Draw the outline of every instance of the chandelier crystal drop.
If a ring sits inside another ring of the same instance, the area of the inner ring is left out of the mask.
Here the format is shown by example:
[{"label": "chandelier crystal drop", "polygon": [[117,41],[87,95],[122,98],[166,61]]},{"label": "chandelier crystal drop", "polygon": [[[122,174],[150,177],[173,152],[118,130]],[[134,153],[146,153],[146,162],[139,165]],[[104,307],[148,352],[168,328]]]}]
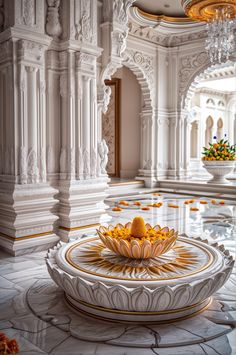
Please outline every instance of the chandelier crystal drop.
[{"label": "chandelier crystal drop", "polygon": [[213,64],[226,62],[234,50],[235,46],[234,29],[236,14],[236,0],[182,0],[182,5],[186,15],[197,21],[207,22],[207,30],[206,49],[209,55],[211,63]]},{"label": "chandelier crystal drop", "polygon": [[211,63],[220,63],[224,62],[228,60],[231,53],[233,52],[234,48],[233,21],[229,17],[227,12],[227,8],[220,8],[216,10],[216,14],[215,18],[207,23],[207,32],[208,36],[206,40],[206,50],[208,51]]}]

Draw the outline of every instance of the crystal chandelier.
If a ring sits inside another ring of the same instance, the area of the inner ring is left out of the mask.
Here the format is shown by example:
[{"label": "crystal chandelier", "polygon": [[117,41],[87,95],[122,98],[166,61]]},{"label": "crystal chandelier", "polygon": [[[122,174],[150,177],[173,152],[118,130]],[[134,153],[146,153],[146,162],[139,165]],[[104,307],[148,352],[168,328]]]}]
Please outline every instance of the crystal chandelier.
[{"label": "crystal chandelier", "polygon": [[206,50],[208,51],[210,59],[212,63],[220,63],[224,62],[228,60],[230,55],[234,49],[234,37],[233,28],[234,20],[236,16],[236,0],[182,0],[182,5],[187,16],[188,16],[195,20],[199,21],[203,21],[207,22],[207,29]]}]

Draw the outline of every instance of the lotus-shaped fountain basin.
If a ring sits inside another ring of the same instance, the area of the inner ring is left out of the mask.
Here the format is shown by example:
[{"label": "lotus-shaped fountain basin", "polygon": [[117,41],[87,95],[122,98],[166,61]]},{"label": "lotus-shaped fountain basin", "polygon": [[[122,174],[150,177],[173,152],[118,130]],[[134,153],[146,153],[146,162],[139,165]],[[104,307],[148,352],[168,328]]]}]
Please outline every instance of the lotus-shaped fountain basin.
[{"label": "lotus-shaped fountain basin", "polygon": [[[136,224],[134,219],[133,223],[129,222],[124,225],[120,224],[120,223],[115,226],[111,225],[108,227],[101,226],[97,231],[101,240],[106,247],[115,253],[129,258],[138,259],[145,259],[157,257],[169,251],[174,245],[178,237],[178,232],[167,227],[162,228],[158,225],[152,227],[149,223],[143,224],[141,220],[141,228]],[[136,230],[136,235],[131,232]],[[139,225],[140,221],[138,221]],[[137,223],[137,216],[136,221]]]}]

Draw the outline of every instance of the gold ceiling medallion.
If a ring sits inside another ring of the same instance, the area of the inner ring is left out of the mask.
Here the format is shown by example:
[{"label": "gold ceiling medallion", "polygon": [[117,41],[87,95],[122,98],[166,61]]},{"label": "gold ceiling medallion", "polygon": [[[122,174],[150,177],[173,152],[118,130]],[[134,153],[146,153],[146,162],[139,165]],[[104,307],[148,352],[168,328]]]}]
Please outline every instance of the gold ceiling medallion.
[{"label": "gold ceiling medallion", "polygon": [[138,14],[142,17],[146,19],[158,22],[162,22],[160,21],[171,23],[186,23],[193,22],[193,20],[188,17],[184,16],[185,17],[177,17],[162,15],[157,15],[150,13],[144,11],[137,7],[136,7]]},{"label": "gold ceiling medallion", "polygon": [[234,0],[182,0],[182,5],[186,15],[194,20],[202,21],[206,21],[212,20],[215,18],[216,14],[219,9],[223,9],[227,10],[227,17],[230,19],[234,19],[236,16],[236,1]]}]

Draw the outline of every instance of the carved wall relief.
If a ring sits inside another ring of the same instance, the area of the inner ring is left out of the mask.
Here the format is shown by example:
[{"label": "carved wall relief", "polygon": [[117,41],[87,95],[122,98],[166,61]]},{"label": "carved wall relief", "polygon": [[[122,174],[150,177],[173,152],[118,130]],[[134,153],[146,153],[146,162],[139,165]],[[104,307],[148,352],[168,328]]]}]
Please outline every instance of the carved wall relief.
[{"label": "carved wall relief", "polygon": [[4,13],[4,5],[3,0],[0,0],[0,32],[3,31],[4,27],[4,22],[5,18]]},{"label": "carved wall relief", "polygon": [[182,102],[182,108],[185,104],[185,99],[188,91],[191,84],[194,80],[194,78],[204,71],[204,69],[205,69],[210,66],[210,62],[206,52],[204,51],[205,52],[197,53],[181,58],[180,66],[179,71],[179,99],[180,105]]},{"label": "carved wall relief", "polygon": [[61,26],[59,12],[60,0],[47,0],[48,7],[47,10],[47,16],[46,31],[48,35],[53,37],[54,38],[59,38],[62,32],[62,28]]},{"label": "carved wall relief", "polygon": [[107,171],[108,175],[113,176],[119,176],[119,130],[120,112],[119,108],[120,104],[120,79],[113,79],[104,83],[111,89],[111,94],[107,112],[102,116],[102,138],[106,141],[109,150],[108,157]]},{"label": "carved wall relief", "polygon": [[36,12],[35,5],[35,0],[23,0],[22,3],[22,15],[23,24],[27,26],[31,26],[35,25],[36,21],[35,10]]}]

